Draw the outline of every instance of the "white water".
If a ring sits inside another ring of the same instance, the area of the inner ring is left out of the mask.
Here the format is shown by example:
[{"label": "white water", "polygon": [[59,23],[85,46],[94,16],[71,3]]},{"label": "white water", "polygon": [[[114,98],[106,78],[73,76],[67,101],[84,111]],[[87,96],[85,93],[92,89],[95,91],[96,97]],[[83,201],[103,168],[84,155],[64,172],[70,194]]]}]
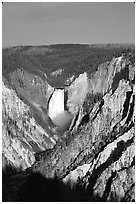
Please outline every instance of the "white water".
[{"label": "white water", "polygon": [[65,111],[59,114],[54,118],[52,119],[54,120],[52,120],[55,125],[59,127],[58,130],[63,131],[67,130],[69,127],[71,123],[72,117],[73,117],[72,114],[68,113],[70,112]]},{"label": "white water", "polygon": [[49,103],[48,114],[52,121],[58,114],[59,114],[63,112],[64,112],[64,90],[55,90],[51,98]]},{"label": "white water", "polygon": [[70,125],[72,119],[72,115],[67,111],[64,110],[64,90],[60,90],[62,89],[58,90],[55,90],[50,100],[49,105],[48,111],[48,115],[51,119],[55,125],[59,127],[59,129],[65,131]]}]

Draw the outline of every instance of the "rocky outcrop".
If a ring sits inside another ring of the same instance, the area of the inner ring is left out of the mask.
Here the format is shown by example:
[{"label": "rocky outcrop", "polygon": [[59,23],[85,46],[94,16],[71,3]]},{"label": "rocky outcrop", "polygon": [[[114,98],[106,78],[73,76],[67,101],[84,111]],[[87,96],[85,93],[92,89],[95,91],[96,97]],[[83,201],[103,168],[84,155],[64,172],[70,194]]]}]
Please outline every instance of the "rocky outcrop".
[{"label": "rocky outcrop", "polygon": [[12,86],[16,91],[16,92],[21,99],[30,106],[34,106],[37,110],[42,110],[42,108],[47,109],[47,104],[50,97],[54,90],[54,88],[49,85],[46,81],[46,77],[43,78],[35,74],[26,72],[23,68],[19,69],[18,69],[14,72],[10,73],[10,82]]},{"label": "rocky outcrop", "polygon": [[73,81],[74,81],[75,77],[73,74],[72,76],[68,78],[65,82],[66,87],[67,86],[70,86]]},{"label": "rocky outcrop", "polygon": [[51,75],[57,77],[59,75],[61,75],[64,70],[60,69],[57,70],[52,72]]},{"label": "rocky outcrop", "polygon": [[[55,201],[128,201],[134,201],[135,197],[134,193],[135,183],[134,173],[135,169],[135,153],[134,149],[135,129],[135,120],[134,105],[135,101],[134,82],[135,78],[134,71],[134,66],[130,61],[128,57],[129,56],[123,57],[113,58],[111,62],[107,62],[99,66],[97,71],[88,76],[87,73],[82,74],[65,90],[68,94],[67,107],[69,112],[74,115],[69,131],[65,132],[60,138],[52,150],[42,152],[38,154],[34,164],[22,174],[15,176],[6,179],[4,186],[8,193],[10,187],[8,186],[13,180],[16,188],[18,180],[22,176],[25,181],[12,193],[11,198],[8,194],[8,199],[11,201],[20,201],[26,198],[26,190],[23,195],[19,189],[26,189],[26,186],[31,186],[33,178],[37,179],[39,186],[44,186],[46,182],[53,181],[49,183],[51,188],[55,188],[58,193],[53,198],[47,184],[44,190],[42,187],[41,194],[46,189],[48,193],[42,200]],[[17,194],[20,196],[17,200],[12,196]],[[41,180],[38,174],[39,174],[46,180]],[[4,195],[5,201],[7,198],[6,193]]]},{"label": "rocky outcrop", "polygon": [[77,79],[75,79],[75,80],[71,85],[71,86],[66,88],[67,92],[68,90],[68,95],[67,106],[69,111],[73,114],[77,114],[82,104],[83,103],[88,92],[88,78],[86,73],[82,74],[81,73]]}]

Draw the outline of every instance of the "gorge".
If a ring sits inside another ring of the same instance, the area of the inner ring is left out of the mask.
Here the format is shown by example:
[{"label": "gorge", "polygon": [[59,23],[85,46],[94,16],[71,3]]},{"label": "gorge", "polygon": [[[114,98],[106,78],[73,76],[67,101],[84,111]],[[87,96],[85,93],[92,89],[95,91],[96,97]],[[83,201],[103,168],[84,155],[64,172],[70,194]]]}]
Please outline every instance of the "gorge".
[{"label": "gorge", "polygon": [[[64,85],[60,84],[55,84],[55,80],[60,82],[60,78],[55,78],[52,82],[47,73],[45,78],[41,72],[29,72],[25,67],[14,70],[7,75],[3,76],[2,100],[3,128],[2,142],[3,168],[3,201],[23,201],[81,201],[85,202],[88,201],[101,201],[105,202],[110,201],[130,202],[135,200],[135,106],[135,70],[134,53],[132,49],[132,52],[121,53],[117,56],[114,55],[110,60],[105,60],[97,66],[98,67],[90,72],[85,70],[81,73],[71,73],[67,78],[62,77]],[[65,67],[62,73],[51,77],[61,77],[65,72]],[[68,83],[68,80],[73,74],[73,80]],[[66,86],[66,80],[68,85]]]}]

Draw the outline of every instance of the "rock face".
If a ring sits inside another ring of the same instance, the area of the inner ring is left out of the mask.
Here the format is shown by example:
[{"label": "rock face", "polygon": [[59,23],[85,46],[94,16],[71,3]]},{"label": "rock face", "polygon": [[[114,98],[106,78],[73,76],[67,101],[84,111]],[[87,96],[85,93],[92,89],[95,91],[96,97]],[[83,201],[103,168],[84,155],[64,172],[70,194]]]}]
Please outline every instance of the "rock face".
[{"label": "rock face", "polygon": [[[2,151],[3,149],[3,155],[7,162],[15,167],[23,169],[23,170],[29,167],[33,164],[35,160],[34,153],[42,151],[48,148],[52,148],[55,144],[55,143],[54,139],[50,137],[46,131],[39,125],[38,125],[36,121],[31,115],[30,109],[28,105],[26,105],[23,101],[19,99],[15,91],[5,86],[4,82],[2,85],[2,102],[3,110],[2,114],[3,124],[2,131],[3,129],[3,135],[2,140],[3,146]],[[2,167],[5,168],[5,165]]]},{"label": "rock face", "polygon": [[82,74],[80,74],[78,78],[73,82],[69,88],[67,88],[68,92],[68,99],[67,104],[69,111],[73,114],[77,114],[86,96],[88,92],[88,78],[86,73]]},{"label": "rock face", "polygon": [[[42,189],[40,192],[44,201],[109,201],[134,201],[135,199],[134,191],[135,185],[135,153],[134,149],[135,129],[135,119],[134,106],[135,100],[134,83],[135,77],[134,72],[134,66],[127,57],[123,57],[113,58],[110,63],[107,62],[99,66],[97,71],[93,73],[89,76],[85,73],[80,75],[66,90],[68,94],[67,107],[70,113],[74,115],[69,131],[65,132],[51,151],[39,153],[35,162],[24,174],[19,174],[6,179],[4,186],[8,193],[11,187],[9,184],[13,181],[16,191],[13,190],[12,195],[3,194],[5,201],[24,201],[26,196],[25,189],[22,197],[21,190],[32,184],[31,178],[37,178],[39,185]],[[46,184],[41,182],[48,182],[51,181],[50,186],[56,189],[58,195],[53,198],[48,187],[42,188],[41,186]],[[17,188],[17,183],[22,176],[25,181]],[[39,176],[35,176],[38,172],[45,180],[40,182]],[[45,197],[42,193],[46,189],[48,192]],[[31,192],[27,193],[31,198]],[[28,197],[27,195],[26,201],[30,201]],[[18,193],[18,197],[16,200],[15,198]]]},{"label": "rock face", "polygon": [[[10,80],[12,85],[16,91],[18,95],[28,103],[28,105],[32,105],[33,106],[38,110],[42,110],[41,107],[47,109],[47,103],[50,97],[54,90],[54,88],[50,86],[47,82],[40,77],[40,76],[32,74],[27,72],[22,68],[21,68],[10,74]],[[45,76],[44,79],[46,78]]]}]

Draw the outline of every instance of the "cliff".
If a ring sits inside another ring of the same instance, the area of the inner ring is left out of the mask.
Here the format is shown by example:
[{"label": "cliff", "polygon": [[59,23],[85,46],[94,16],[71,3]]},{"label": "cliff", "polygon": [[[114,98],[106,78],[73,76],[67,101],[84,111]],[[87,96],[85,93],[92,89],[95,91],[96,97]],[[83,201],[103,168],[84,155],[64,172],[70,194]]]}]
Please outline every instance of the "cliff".
[{"label": "cliff", "polygon": [[4,82],[2,85],[2,113],[3,125],[2,129],[3,133],[2,141],[3,147],[2,146],[3,160],[6,162],[3,162],[3,169],[7,167],[5,166],[11,165],[18,169],[22,169],[23,170],[30,166],[34,163],[35,159],[34,153],[38,152],[43,151],[43,150],[53,148],[54,144],[55,146],[55,141],[48,132],[45,131],[36,121],[32,116],[30,109],[30,107],[23,102],[17,95],[15,91],[9,87],[5,86]]},{"label": "cliff", "polygon": [[[135,114],[134,109],[135,97],[134,84],[135,78],[134,71],[134,65],[130,60],[129,55],[113,58],[111,62],[107,62],[99,65],[97,71],[91,74],[84,73],[72,82],[70,86],[65,88],[68,97],[66,103],[67,110],[74,116],[71,123],[69,130],[65,132],[58,140],[53,149],[37,154],[36,160],[32,166],[23,173],[18,174],[5,179],[3,187],[8,193],[11,188],[11,180],[14,185],[14,189],[12,195],[7,193],[3,193],[4,200],[15,201],[89,201],[135,201],[134,191],[135,185],[135,151],[134,147],[135,129]],[[20,185],[16,184],[21,180]],[[57,193],[53,194],[53,189]],[[32,184],[36,187],[31,188]],[[36,194],[34,196],[33,189]]]}]

